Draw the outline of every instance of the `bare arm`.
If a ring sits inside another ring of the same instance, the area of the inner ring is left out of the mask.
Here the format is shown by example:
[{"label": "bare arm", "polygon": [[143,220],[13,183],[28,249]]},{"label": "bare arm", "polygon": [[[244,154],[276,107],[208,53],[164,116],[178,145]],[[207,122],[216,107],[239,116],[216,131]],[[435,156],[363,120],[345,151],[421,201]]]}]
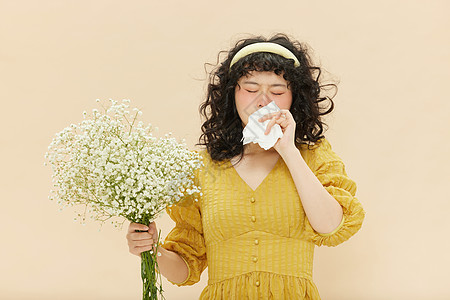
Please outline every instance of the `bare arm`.
[{"label": "bare arm", "polygon": [[180,283],[186,280],[188,276],[189,271],[187,266],[183,259],[176,253],[165,249],[159,246],[158,252],[160,252],[162,256],[157,256],[157,260],[158,264],[161,274],[169,280],[176,283]]},{"label": "bare arm", "polygon": [[319,233],[328,233],[336,229],[341,222],[343,215],[343,210],[341,206],[333,196],[331,196],[314,174],[303,159],[299,151],[294,147],[293,147],[281,155],[289,169],[308,219],[312,227]]}]

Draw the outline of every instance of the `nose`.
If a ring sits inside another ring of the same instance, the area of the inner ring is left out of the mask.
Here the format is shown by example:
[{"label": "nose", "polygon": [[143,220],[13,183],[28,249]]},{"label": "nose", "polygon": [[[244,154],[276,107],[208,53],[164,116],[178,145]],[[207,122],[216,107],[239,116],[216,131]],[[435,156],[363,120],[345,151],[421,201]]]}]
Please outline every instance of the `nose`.
[{"label": "nose", "polygon": [[258,99],[258,107],[263,107],[267,105],[272,101],[265,92],[262,92],[259,98]]}]

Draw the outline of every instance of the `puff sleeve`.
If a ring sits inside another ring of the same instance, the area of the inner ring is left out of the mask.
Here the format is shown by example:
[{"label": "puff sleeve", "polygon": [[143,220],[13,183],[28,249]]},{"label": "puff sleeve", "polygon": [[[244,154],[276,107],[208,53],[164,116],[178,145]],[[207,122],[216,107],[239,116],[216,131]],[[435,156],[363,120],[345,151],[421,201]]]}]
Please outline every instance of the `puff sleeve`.
[{"label": "puff sleeve", "polygon": [[314,173],[324,187],[339,203],[342,207],[343,211],[343,217],[341,222],[336,229],[329,233],[319,233],[314,230],[309,222],[307,217],[305,217],[305,237],[318,246],[326,245],[327,246],[336,246],[347,240],[357,232],[361,227],[365,216],[365,212],[360,202],[355,196],[357,187],[355,182],[347,176],[343,162],[340,159],[331,149],[330,144],[325,140],[323,144],[316,151],[318,156],[316,169]]},{"label": "puff sleeve", "polygon": [[[179,286],[193,285],[199,281],[201,274],[207,266],[206,249],[201,218],[200,201],[201,197],[198,192],[185,197],[177,203],[165,209],[167,213],[176,224],[166,237],[164,241],[160,246],[168,250],[175,252],[180,255],[188,267],[189,273],[187,279],[181,283],[176,283],[169,280],[172,284]],[[198,168],[195,172],[195,177],[194,182],[198,187]]]}]

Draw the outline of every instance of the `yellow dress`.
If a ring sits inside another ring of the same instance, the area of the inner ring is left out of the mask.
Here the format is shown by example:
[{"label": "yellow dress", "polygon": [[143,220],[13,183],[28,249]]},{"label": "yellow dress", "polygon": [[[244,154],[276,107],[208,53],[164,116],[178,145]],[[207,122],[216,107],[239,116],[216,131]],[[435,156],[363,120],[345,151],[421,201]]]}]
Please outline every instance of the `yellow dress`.
[{"label": "yellow dress", "polygon": [[203,290],[199,299],[204,300],[283,299],[321,299],[317,288],[312,279],[313,255],[315,246],[335,246],[347,240],[359,230],[365,216],[365,211],[355,195],[357,185],[346,174],[344,165],[339,157],[333,152],[327,139],[322,139],[322,143],[317,143],[311,151],[304,145],[298,148],[304,160],[325,188],[343,206],[343,218],[341,223],[332,233],[322,234],[315,231],[309,223],[290,172],[281,156],[275,166],[255,191],[249,187],[236,171],[229,160],[225,162],[214,162],[206,150],[194,151],[201,154],[205,165],[195,171],[194,183],[202,189],[202,196],[198,193],[186,197],[175,205],[168,207],[166,211],[176,224],[160,246],[168,250],[178,253],[185,261],[189,270],[189,277],[182,283],[169,282],[178,286],[192,285],[198,282],[203,271],[208,267],[208,284]]}]

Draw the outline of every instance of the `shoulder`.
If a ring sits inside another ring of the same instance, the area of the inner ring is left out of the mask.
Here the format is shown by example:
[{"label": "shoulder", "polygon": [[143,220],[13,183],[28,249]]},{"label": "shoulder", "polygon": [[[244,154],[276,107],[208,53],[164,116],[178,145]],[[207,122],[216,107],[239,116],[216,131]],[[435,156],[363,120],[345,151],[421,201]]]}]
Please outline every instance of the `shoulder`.
[{"label": "shoulder", "polygon": [[210,157],[206,149],[198,149],[200,150],[194,149],[196,150],[192,150],[192,152],[197,154],[199,159],[202,161],[203,165],[202,164],[201,168],[205,168],[208,163],[210,159]]},{"label": "shoulder", "polygon": [[197,150],[196,148],[196,150],[192,150],[191,149],[192,153],[196,154],[201,163],[201,165],[196,169],[194,173],[195,177],[201,181],[205,181],[203,179],[215,169],[215,165],[210,156],[207,150],[208,149],[201,149]]},{"label": "shoulder", "polygon": [[[188,189],[192,189],[195,185],[200,191],[200,192],[195,192],[191,194],[187,194],[185,193],[183,197],[173,206],[176,207],[184,207],[197,206],[198,208],[197,201],[201,198],[201,182],[202,172],[205,167],[205,159],[203,151],[194,149],[195,150],[188,149],[190,159],[196,160],[196,166],[193,171],[191,176],[190,174],[189,176],[191,179],[188,186]],[[200,165],[198,165],[198,161],[200,161]]]},{"label": "shoulder", "polygon": [[205,149],[192,149],[194,150],[189,150],[190,152],[198,154],[202,159],[205,159],[208,154],[207,150]]},{"label": "shoulder", "polygon": [[213,159],[207,149],[200,149],[198,150],[191,150],[194,152],[198,153],[200,156],[203,162],[203,164],[202,168],[205,169],[218,169],[222,170],[229,167],[228,162],[229,162],[228,158],[221,161],[217,161]]}]

